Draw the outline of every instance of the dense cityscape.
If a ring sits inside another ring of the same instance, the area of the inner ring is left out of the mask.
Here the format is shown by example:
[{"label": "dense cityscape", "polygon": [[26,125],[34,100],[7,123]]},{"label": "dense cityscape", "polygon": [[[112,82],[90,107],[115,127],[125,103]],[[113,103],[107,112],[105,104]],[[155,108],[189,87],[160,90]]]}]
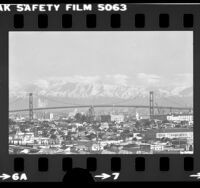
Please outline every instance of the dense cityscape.
[{"label": "dense cityscape", "polygon": [[133,113],[129,111],[125,113],[113,112],[96,113],[95,108],[91,107],[84,112],[74,109],[70,112],[60,112],[40,111],[34,112],[32,121],[29,119],[29,115],[25,113],[11,113],[9,119],[9,153],[12,154],[159,154],[163,153],[180,154],[193,154],[193,116],[192,112],[180,112],[168,113],[165,115],[143,116],[137,112]]},{"label": "dense cityscape", "polygon": [[193,142],[193,41],[193,32],[161,31],[131,32],[127,31],[119,32],[99,32],[95,31],[89,32],[80,31],[74,32],[45,32],[9,32],[9,132],[8,136],[9,154],[170,154],[193,154],[194,149]]}]

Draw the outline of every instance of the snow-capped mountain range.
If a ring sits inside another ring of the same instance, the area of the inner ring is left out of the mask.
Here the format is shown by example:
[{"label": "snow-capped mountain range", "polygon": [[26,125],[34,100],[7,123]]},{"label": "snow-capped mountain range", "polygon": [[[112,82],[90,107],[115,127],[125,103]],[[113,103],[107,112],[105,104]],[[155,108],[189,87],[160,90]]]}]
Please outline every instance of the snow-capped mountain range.
[{"label": "snow-capped mountain range", "polygon": [[119,85],[114,84],[114,85],[109,84],[97,83],[55,83],[57,84],[48,83],[47,87],[33,83],[32,85],[29,85],[23,88],[19,87],[20,88],[15,88],[15,90],[10,89],[10,96],[13,97],[21,97],[26,96],[26,94],[31,92],[35,94],[43,96],[58,97],[80,98],[101,97],[115,97],[125,99],[131,98],[135,98],[137,96],[145,97],[149,95],[149,91],[153,90],[157,95],[167,97],[175,96],[180,97],[192,97],[193,95],[193,88],[191,87],[186,87],[182,86],[171,89],[172,88],[148,88],[135,86],[124,86],[119,84]]},{"label": "snow-capped mountain range", "polygon": [[[75,79],[56,79],[52,78],[47,80],[39,80],[33,83],[22,86],[18,85],[10,85],[10,102],[14,101],[18,98],[24,99],[28,97],[28,93],[33,92],[34,98],[38,101],[38,106],[49,106],[53,105],[51,100],[58,101],[70,102],[89,103],[104,103],[112,102],[114,103],[120,101],[127,103],[129,99],[137,103],[144,103],[148,102],[149,94],[150,91],[154,91],[155,98],[161,103],[166,105],[170,105],[177,106],[176,104],[173,105],[171,101],[175,101],[175,103],[178,103],[191,106],[193,99],[193,87],[188,85],[178,85],[174,86],[166,85],[160,85],[160,83],[145,85],[147,86],[132,83],[128,82],[126,78],[115,79],[107,78],[107,80],[98,78],[100,77],[87,77],[87,79],[84,77],[80,77]],[[168,101],[167,103],[165,100],[166,98]]]}]

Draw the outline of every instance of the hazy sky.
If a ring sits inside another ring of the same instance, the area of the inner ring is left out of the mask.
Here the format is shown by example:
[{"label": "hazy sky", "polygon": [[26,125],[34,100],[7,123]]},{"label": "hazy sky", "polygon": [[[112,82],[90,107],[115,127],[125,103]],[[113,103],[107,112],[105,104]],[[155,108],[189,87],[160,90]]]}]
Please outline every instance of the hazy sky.
[{"label": "hazy sky", "polygon": [[136,31],[106,32],[68,32],[9,32],[9,78],[11,82],[23,84],[23,83],[30,82],[41,79],[46,79],[50,77],[90,76],[123,75],[131,76],[135,74],[173,77],[175,75],[189,75],[193,73],[193,31],[146,31],[140,32]]}]

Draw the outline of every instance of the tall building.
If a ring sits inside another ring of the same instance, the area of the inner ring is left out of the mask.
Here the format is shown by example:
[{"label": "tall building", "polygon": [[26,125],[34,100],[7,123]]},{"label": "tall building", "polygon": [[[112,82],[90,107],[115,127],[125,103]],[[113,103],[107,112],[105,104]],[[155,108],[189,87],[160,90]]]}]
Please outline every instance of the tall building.
[{"label": "tall building", "polygon": [[54,114],[52,113],[50,113],[50,120],[52,121],[54,118]]},{"label": "tall building", "polygon": [[94,107],[92,106],[91,106],[88,111],[87,115],[89,119],[89,121],[94,121],[95,115]]}]

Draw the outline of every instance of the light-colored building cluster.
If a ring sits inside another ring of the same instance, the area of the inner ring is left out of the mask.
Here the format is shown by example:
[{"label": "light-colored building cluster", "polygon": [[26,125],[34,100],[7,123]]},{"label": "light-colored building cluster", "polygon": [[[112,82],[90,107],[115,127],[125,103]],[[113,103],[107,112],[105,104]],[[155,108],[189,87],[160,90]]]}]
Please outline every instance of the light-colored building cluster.
[{"label": "light-colored building cluster", "polygon": [[191,114],[180,114],[176,115],[175,114],[171,115],[168,115],[167,118],[168,121],[180,121],[178,122],[183,121],[187,121],[192,123],[193,121],[193,115]]}]

